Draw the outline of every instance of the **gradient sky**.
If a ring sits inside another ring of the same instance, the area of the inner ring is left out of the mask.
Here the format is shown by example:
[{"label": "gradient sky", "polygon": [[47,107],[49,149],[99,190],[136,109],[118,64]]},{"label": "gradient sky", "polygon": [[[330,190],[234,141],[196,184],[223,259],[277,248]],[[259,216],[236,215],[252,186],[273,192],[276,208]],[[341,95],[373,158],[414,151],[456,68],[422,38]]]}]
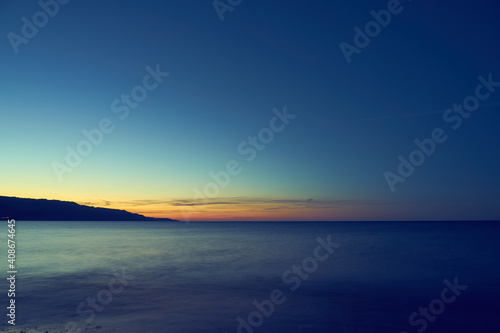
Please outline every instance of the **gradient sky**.
[{"label": "gradient sky", "polygon": [[[354,45],[355,26],[362,28],[373,19],[369,12],[387,9],[388,1],[243,1],[220,19],[211,1],[69,1],[32,37],[19,45],[17,54],[9,38],[9,32],[22,36],[23,16],[31,22],[41,8],[37,1],[0,1],[1,66],[0,137],[0,195],[67,200],[90,205],[123,209],[151,216],[183,219],[182,210],[193,220],[363,220],[500,219],[499,145],[500,141],[500,87],[486,98],[455,131],[442,113],[475,93],[479,75],[500,83],[500,3],[491,0],[476,3],[401,1],[401,12],[392,15],[391,22],[347,63],[339,45],[342,41]],[[397,183],[393,192],[384,177],[386,171],[397,173],[399,154],[406,158],[416,147],[414,140],[428,139],[435,128],[442,128],[448,137],[403,183]],[[109,118],[115,126],[81,163],[59,181],[53,169],[53,162],[64,164],[68,146],[75,149],[84,136],[81,131],[96,129],[103,118]],[[122,120],[111,108],[113,101],[142,83],[148,67],[157,67],[170,74]],[[296,116],[251,161],[237,149],[248,137],[257,135],[283,109]],[[238,161],[241,173],[230,177],[230,184],[204,200],[194,194],[213,181],[208,173],[222,171],[230,160]]]}]

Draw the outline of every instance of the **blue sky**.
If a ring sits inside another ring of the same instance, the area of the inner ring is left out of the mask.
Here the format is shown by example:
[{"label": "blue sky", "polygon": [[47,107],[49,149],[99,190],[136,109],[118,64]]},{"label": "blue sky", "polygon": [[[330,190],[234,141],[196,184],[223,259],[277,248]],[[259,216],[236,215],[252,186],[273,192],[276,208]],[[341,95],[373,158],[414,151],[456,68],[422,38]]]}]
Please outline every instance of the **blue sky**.
[{"label": "blue sky", "polygon": [[[30,21],[41,8],[36,1],[0,1],[0,51],[2,55],[1,153],[5,160],[0,167],[1,195],[58,199],[131,210],[148,215],[180,218],[179,206],[196,201],[193,190],[212,182],[208,172],[223,170],[229,160],[237,160],[244,171],[232,177],[230,184],[198,206],[193,219],[327,220],[348,219],[499,219],[500,213],[496,206],[500,185],[498,152],[500,91],[493,92],[455,131],[443,119],[443,112],[475,92],[480,74],[500,82],[498,2],[462,3],[400,2],[401,11],[348,63],[339,46],[342,41],[354,45],[355,25],[363,29],[373,18],[369,11],[387,10],[387,1],[272,1],[243,1],[220,20],[212,2],[74,1],[59,5],[59,11],[15,52],[7,34],[12,32],[22,37],[23,16]],[[399,154],[406,157],[416,148],[413,140],[429,138],[434,128],[443,128],[449,136],[404,183],[397,183],[391,192],[383,172],[397,172]],[[64,163],[67,145],[74,148],[84,138],[81,131],[96,128],[103,117],[111,119],[116,128],[60,182],[53,169],[53,161]],[[123,121],[111,109],[111,102],[141,84],[149,66],[170,73]],[[249,163],[238,151],[237,146],[269,125],[274,109],[284,110],[297,116]]]}]

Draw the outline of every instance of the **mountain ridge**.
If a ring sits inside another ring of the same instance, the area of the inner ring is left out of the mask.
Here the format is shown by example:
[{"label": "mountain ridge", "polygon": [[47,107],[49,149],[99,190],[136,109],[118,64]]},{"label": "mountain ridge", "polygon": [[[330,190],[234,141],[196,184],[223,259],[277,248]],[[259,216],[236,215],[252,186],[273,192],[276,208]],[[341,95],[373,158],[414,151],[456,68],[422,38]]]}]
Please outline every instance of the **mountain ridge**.
[{"label": "mountain ridge", "polygon": [[16,197],[0,196],[0,219],[10,218],[18,220],[45,221],[177,221],[172,219],[148,217],[140,214],[133,213],[123,210],[89,206],[83,205],[70,201],[66,201],[43,199],[22,198]]}]

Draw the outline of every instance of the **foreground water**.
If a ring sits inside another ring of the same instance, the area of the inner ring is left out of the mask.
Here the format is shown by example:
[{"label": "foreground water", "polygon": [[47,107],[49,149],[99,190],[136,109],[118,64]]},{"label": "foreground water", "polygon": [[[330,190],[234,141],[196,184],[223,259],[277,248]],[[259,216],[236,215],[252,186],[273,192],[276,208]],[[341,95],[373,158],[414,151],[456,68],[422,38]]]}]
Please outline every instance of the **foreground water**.
[{"label": "foreground water", "polygon": [[[500,224],[451,222],[355,223],[203,223],[99,222],[33,222],[17,221],[16,328],[9,326],[4,313],[3,327],[4,331],[95,332],[317,332],[476,332],[499,331],[500,269],[498,264]],[[4,282],[2,294],[9,288]]]}]

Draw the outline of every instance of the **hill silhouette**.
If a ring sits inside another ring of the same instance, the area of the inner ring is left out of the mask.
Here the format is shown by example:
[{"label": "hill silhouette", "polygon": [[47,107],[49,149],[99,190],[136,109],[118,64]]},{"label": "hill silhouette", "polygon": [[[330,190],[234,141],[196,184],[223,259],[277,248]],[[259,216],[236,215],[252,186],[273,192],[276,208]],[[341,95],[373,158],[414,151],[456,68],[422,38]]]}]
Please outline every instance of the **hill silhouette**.
[{"label": "hill silhouette", "polygon": [[39,199],[34,199],[0,196],[0,218],[9,218],[19,220],[44,221],[176,221],[168,218],[158,218],[148,217],[138,214],[132,213],[122,210],[94,207],[82,205],[72,202],[55,200]]}]

